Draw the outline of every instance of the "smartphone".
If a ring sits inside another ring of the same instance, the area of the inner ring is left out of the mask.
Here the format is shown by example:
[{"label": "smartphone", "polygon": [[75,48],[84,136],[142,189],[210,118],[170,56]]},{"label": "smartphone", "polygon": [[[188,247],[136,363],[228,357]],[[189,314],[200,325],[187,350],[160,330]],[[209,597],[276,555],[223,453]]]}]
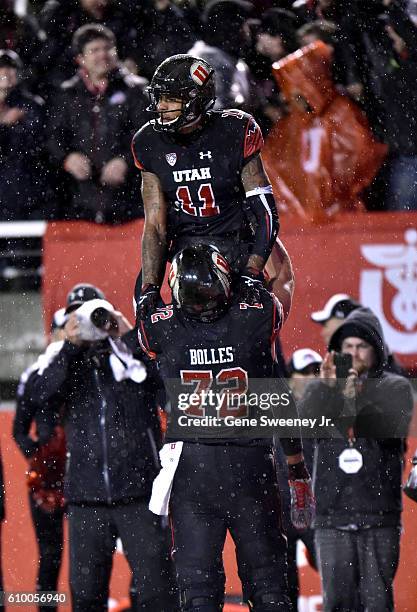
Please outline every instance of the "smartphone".
[{"label": "smartphone", "polygon": [[352,355],[346,354],[334,353],[334,363],[336,367],[336,375],[337,379],[345,379],[349,376],[349,371],[352,367]]}]

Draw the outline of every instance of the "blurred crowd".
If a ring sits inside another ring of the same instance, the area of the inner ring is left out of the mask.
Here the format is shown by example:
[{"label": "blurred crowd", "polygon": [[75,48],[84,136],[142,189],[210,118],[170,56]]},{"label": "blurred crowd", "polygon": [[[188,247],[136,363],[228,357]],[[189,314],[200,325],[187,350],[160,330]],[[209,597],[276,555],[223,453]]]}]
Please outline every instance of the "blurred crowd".
[{"label": "blurred crowd", "polygon": [[413,0],[197,0],[171,2],[166,0],[56,0],[24,2],[2,0],[0,7],[0,183],[1,220],[76,219],[115,224],[143,216],[139,173],[135,172],[129,146],[135,131],[149,119],[145,88],[158,64],[173,53],[189,53],[206,59],[216,70],[217,108],[240,108],[253,114],[266,137],[264,159],[281,212],[321,222],[340,211],[417,210],[417,111],[415,81],[417,66],[417,3]]}]

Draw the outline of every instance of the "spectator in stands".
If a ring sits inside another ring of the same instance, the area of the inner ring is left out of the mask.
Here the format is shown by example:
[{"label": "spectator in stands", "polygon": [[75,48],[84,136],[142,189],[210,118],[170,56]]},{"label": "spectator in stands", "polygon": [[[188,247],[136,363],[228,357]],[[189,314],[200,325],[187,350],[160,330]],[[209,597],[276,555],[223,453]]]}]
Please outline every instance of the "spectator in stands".
[{"label": "spectator in stands", "polygon": [[137,31],[132,55],[138,67],[138,72],[150,80],[157,66],[169,56],[179,53],[186,53],[197,38],[187,21],[181,8],[168,0],[129,0],[131,8],[131,19],[133,18]]},{"label": "spectator in stands", "polygon": [[244,25],[246,18],[250,15],[251,4],[245,0],[211,0],[206,6],[202,16],[204,28],[204,40],[197,41],[188,53],[194,56],[203,58],[215,69],[216,104],[214,108],[241,108],[248,111],[252,111],[252,107],[255,102],[252,78],[248,67],[243,59],[245,42]]},{"label": "spectator in stands", "polygon": [[[297,560],[297,543],[299,539],[306,545],[308,562],[316,569],[314,538],[314,533],[312,529],[298,530],[292,525],[290,514],[290,496],[288,484],[288,469],[281,446],[277,444],[276,451],[278,480],[281,496],[282,514],[284,531],[287,537],[287,557],[288,569],[287,573],[289,592],[293,612],[298,610],[297,601],[298,603],[299,587]],[[308,383],[318,377],[322,360],[321,356],[310,348],[303,348],[295,351],[292,355],[287,365],[287,369],[289,378],[288,383],[297,404],[300,400]],[[308,472],[312,474],[314,449],[314,441],[310,439],[303,439],[303,453]]]},{"label": "spectator in stands", "polygon": [[[121,539],[133,577],[132,589],[136,594],[131,610],[154,612],[174,612],[178,610],[176,592],[169,553],[169,534],[162,529],[148,508],[153,479],[158,471],[157,450],[160,445],[160,428],[157,413],[155,380],[150,369],[134,357],[120,337],[132,328],[121,313],[115,311],[98,288],[87,284],[74,286],[68,295],[66,312],[68,319],[65,325],[66,340],[56,345],[30,381],[32,400],[43,407],[53,401],[63,402],[65,411],[65,429],[69,459],[65,482],[65,497],[68,503],[70,558],[70,580],[74,612],[101,612],[107,608],[110,575],[117,536]],[[91,316],[101,308],[101,320]]]},{"label": "spectator in stands", "polygon": [[41,94],[46,97],[64,81],[72,77],[77,68],[72,51],[71,44],[74,33],[82,26],[88,24],[100,24],[109,28],[114,34],[120,56],[123,60],[131,56],[132,46],[136,36],[136,28],[128,11],[124,4],[113,0],[48,0],[44,5],[39,15],[41,27],[46,36],[45,43],[32,60],[40,80],[39,85]]},{"label": "spectator in stands", "polygon": [[341,326],[348,315],[362,305],[347,294],[338,293],[340,294],[335,294],[328,299],[322,310],[316,311],[311,314],[311,320],[321,325],[321,335],[327,349],[331,338],[337,329]]},{"label": "spectator in stands", "polygon": [[[326,348],[328,347],[332,336],[343,323],[350,313],[359,308],[361,308],[361,304],[350,296],[346,294],[335,294],[328,299],[322,310],[311,313],[311,319],[316,323],[321,324],[321,334]],[[397,359],[387,346],[385,347],[387,355],[387,361],[384,369],[389,372],[403,376],[407,375],[405,371]]]},{"label": "spectator in stands", "polygon": [[[394,610],[392,585],[398,564],[402,504],[401,487],[404,444],[413,409],[412,385],[404,378],[384,371],[386,356],[382,330],[378,320],[369,309],[360,308],[353,311],[332,336],[327,354],[321,366],[320,380],[311,382],[299,405],[301,416],[308,417],[323,415],[331,420],[334,426],[326,431],[328,436],[318,438],[314,462],[317,511],[314,523],[316,548],[323,589],[324,612],[339,610]],[[337,380],[334,351],[352,355],[352,366],[346,378]]]},{"label": "spectator in stands", "polygon": [[0,211],[0,217],[2,221],[37,219],[42,218],[47,215],[46,206],[47,195],[46,182],[46,173],[42,164],[44,111],[42,99],[33,96],[19,84],[19,72],[23,67],[19,56],[11,50],[0,50]]},{"label": "spectator in stands", "polygon": [[382,138],[389,146],[389,156],[385,176],[386,190],[384,199],[384,210],[403,211],[417,210],[417,93],[415,85],[417,77],[417,28],[408,16],[402,3],[398,0],[390,0],[382,5],[373,2],[365,5],[366,9],[356,20],[352,20],[350,35],[361,74],[365,84],[364,104],[371,121]]},{"label": "spectator in stands", "polygon": [[256,50],[259,56],[263,57],[267,63],[267,69],[263,75],[257,75],[256,90],[260,102],[258,104],[259,108],[256,116],[265,132],[269,132],[270,128],[285,114],[285,103],[280,95],[280,91],[272,72],[272,64],[278,61],[290,53],[294,52],[299,47],[296,35],[297,21],[295,15],[290,11],[277,8],[272,8],[264,13],[256,30]]},{"label": "spectator in stands", "polygon": [[342,92],[345,91],[355,100],[360,100],[363,90],[363,86],[357,71],[355,61],[350,46],[346,44],[343,36],[340,36],[337,25],[330,21],[322,20],[316,20],[302,26],[297,32],[297,37],[301,46],[305,46],[315,41],[320,40],[333,49],[332,73],[334,82]]},{"label": "spectator in stands", "polygon": [[260,54],[269,58],[271,64],[278,61],[298,48],[298,43],[296,35],[296,31],[297,21],[293,13],[283,9],[273,8],[263,13],[257,33],[257,49]]},{"label": "spectator in stands", "polygon": [[383,175],[371,193],[372,208],[387,210],[417,210],[417,192],[415,188],[417,176],[417,95],[415,84],[417,73],[417,29],[407,12],[407,3],[402,0],[376,0],[364,2],[353,0],[320,0],[315,14],[320,18],[330,19],[338,25],[338,37],[356,64],[355,71],[360,77],[363,84],[362,106],[377,137],[390,146],[390,155]]},{"label": "spectator in stands", "polygon": [[11,50],[18,54],[23,63],[23,73],[21,76],[24,81],[27,79],[32,86],[34,85],[31,64],[35,56],[40,52],[46,37],[45,33],[41,28],[34,14],[31,12],[30,3],[21,3],[18,11],[15,3],[11,0],[3,0],[0,4],[0,49],[4,49]]},{"label": "spectator in stands", "polygon": [[386,152],[386,146],[375,141],[363,115],[355,104],[337,91],[332,80],[331,71],[331,49],[318,40],[288,56],[273,66],[273,70],[289,109],[288,115],[282,118],[268,135],[262,155],[277,200],[283,212],[292,213],[307,222],[320,223],[328,222],[341,211],[359,211],[365,209],[359,194],[371,181],[381,164]]},{"label": "spectator in stands", "polygon": [[[145,81],[119,67],[114,36],[108,29],[100,25],[86,25],[77,30],[73,39],[73,50],[79,69],[76,76],[62,84],[60,93],[54,100],[49,112],[47,145],[53,162],[58,169],[64,169],[69,180],[69,201],[59,213],[62,218],[94,221],[98,223],[121,223],[129,221],[142,215],[139,188],[134,170],[130,163],[130,143],[135,130],[148,120],[144,113],[148,102],[143,92]],[[61,199],[63,194],[58,192],[56,197]]]},{"label": "spectator in stands", "polygon": [[[62,403],[53,400],[48,407],[38,405],[33,400],[31,390],[31,382],[36,373],[57,349],[62,346],[63,328],[66,319],[61,310],[54,314],[51,332],[52,342],[42,356],[22,374],[18,387],[16,409],[13,426],[13,436],[18,446],[29,463],[27,483],[29,490],[29,505],[39,551],[39,557],[37,581],[37,591],[56,591],[62,558],[63,546],[63,535],[64,499],[63,494],[66,454],[65,435],[60,424]],[[51,607],[48,603],[48,606],[39,606],[39,612],[46,612],[56,610],[56,606]],[[34,424],[36,428],[36,437],[30,432]]]}]

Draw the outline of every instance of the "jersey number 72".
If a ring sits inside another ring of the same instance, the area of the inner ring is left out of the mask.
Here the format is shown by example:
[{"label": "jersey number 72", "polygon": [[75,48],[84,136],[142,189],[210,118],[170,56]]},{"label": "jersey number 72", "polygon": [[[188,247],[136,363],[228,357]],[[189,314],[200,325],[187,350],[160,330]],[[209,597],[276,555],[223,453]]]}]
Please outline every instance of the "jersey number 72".
[{"label": "jersey number 72", "polygon": [[215,376],[216,387],[216,391],[210,396],[211,387],[213,386],[213,370],[181,370],[181,381],[182,385],[195,386],[189,395],[193,397],[193,401],[184,409],[184,413],[191,416],[202,417],[206,416],[207,409],[210,409],[211,415],[220,418],[225,418],[226,416],[239,417],[244,417],[248,415],[248,408],[245,401],[245,396],[248,389],[248,375],[246,371],[239,367],[223,369]]}]

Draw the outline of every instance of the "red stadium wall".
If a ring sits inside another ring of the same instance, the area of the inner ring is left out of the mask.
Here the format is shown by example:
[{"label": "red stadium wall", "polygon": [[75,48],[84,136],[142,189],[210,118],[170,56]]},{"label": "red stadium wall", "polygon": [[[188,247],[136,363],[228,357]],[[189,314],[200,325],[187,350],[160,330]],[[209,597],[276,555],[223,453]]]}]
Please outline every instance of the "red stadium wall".
[{"label": "red stadium wall", "polygon": [[[375,213],[348,216],[325,227],[304,226],[297,221],[292,226],[284,219],[281,235],[291,255],[296,275],[296,291],[291,315],[284,328],[282,339],[287,353],[300,347],[310,346],[319,352],[323,350],[319,327],[310,321],[310,313],[322,307],[329,296],[335,293],[349,293],[374,310],[381,320],[388,345],[408,368],[416,368],[417,361],[417,213]],[[133,319],[132,296],[136,276],[140,266],[140,239],[143,223],[139,221],[118,227],[101,227],[86,223],[50,223],[44,241],[44,296],[45,322],[48,329],[53,312],[63,305],[69,288],[77,282],[92,282],[100,285],[109,299],[129,317]]]},{"label": "red stadium wall", "polygon": [[[292,257],[296,275],[296,291],[292,312],[282,334],[284,349],[287,355],[294,349],[307,346],[322,352],[323,348],[318,327],[310,321],[310,312],[321,308],[331,294],[341,292],[349,293],[372,308],[382,319],[388,342],[404,364],[415,369],[417,362],[417,214],[375,214],[348,217],[323,228],[290,224],[284,220],[281,235]],[[133,321],[132,295],[137,272],[140,265],[140,238],[143,222],[139,221],[127,225],[111,228],[84,223],[53,223],[49,225],[44,242],[44,281],[43,288],[45,325],[48,330],[53,312],[64,304],[67,292],[77,282],[91,282],[101,287],[110,301]],[[8,521],[4,527],[3,563],[7,590],[33,590],[35,573],[35,543],[29,519],[23,475],[26,467],[10,437],[11,414],[0,412],[1,442],[6,472]],[[400,566],[396,582],[397,612],[417,612],[416,554],[417,536],[416,518],[417,506],[405,499],[404,526]],[[315,612],[321,610],[320,586],[317,574],[306,565],[300,567],[302,589],[300,607],[301,612]],[[119,598],[126,595],[128,588],[127,566],[121,555],[116,555],[112,584],[112,596]],[[228,579],[227,590],[228,594],[238,593],[240,588],[233,556],[233,545],[228,541],[225,552]],[[67,592],[67,569],[64,565],[61,588]],[[410,456],[417,445],[417,439],[410,439]]]}]

